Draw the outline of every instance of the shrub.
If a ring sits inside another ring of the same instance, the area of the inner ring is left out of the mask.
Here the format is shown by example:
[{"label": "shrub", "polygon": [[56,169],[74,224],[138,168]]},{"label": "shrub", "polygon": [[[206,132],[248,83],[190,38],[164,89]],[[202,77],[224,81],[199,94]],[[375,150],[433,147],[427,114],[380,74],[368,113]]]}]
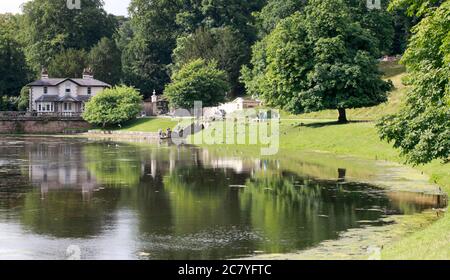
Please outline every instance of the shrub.
[{"label": "shrub", "polygon": [[193,108],[194,104],[194,101],[202,101],[204,107],[215,106],[224,101],[226,94],[229,89],[229,85],[227,82],[227,76],[224,71],[217,69],[216,63],[212,62],[208,63],[202,59],[197,59],[186,64],[172,76],[172,82],[165,88],[165,93],[172,107],[183,108]]},{"label": "shrub", "polygon": [[106,89],[92,98],[86,105],[83,117],[87,122],[104,127],[112,125],[119,125],[136,117],[140,112],[142,108],[142,97],[138,91],[134,88],[126,86],[118,86],[110,89]]}]

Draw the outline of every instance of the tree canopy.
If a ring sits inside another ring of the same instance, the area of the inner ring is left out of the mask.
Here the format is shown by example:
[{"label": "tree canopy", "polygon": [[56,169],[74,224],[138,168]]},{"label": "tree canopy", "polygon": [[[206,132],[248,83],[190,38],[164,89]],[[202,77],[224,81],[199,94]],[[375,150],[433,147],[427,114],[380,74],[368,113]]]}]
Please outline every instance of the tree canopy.
[{"label": "tree canopy", "polygon": [[389,116],[383,119],[378,125],[381,137],[394,143],[395,147],[400,148],[408,161],[416,164],[427,163],[434,159],[441,159],[448,162],[450,155],[450,105],[449,101],[450,91],[450,1],[446,0],[438,8],[423,5],[433,1],[420,1],[421,5],[417,6],[415,1],[410,8],[426,15],[413,30],[413,36],[402,61],[407,67],[409,74],[409,82],[412,87],[407,96],[405,107],[398,114]]},{"label": "tree canopy", "polygon": [[35,0],[24,3],[23,10],[24,21],[22,27],[25,41],[27,58],[32,69],[36,72],[40,71],[42,66],[47,66],[51,59],[56,55],[66,49],[88,50],[93,46],[103,37],[111,37],[117,27],[117,23],[115,17],[107,14],[103,8],[103,0],[97,0],[83,1],[83,5],[82,9],[67,9],[67,0]]},{"label": "tree canopy", "polygon": [[119,83],[121,79],[122,70],[121,57],[121,53],[116,44],[113,40],[108,38],[104,37],[91,50],[88,56],[88,64],[92,69],[95,75],[95,78],[105,82],[112,85],[115,85]]},{"label": "tree canopy", "polygon": [[240,34],[229,27],[217,28],[210,29],[200,28],[192,34],[178,39],[176,48],[173,53],[174,71],[178,71],[182,66],[191,61],[200,58],[210,62],[216,60],[218,68],[225,71],[228,77],[227,80],[231,87],[231,95],[235,96],[243,93],[243,87],[239,80],[241,66],[249,60],[250,52],[248,46]]},{"label": "tree canopy", "polygon": [[271,34],[255,47],[258,53],[254,54],[254,58],[256,72],[247,68],[243,69],[243,79],[249,91],[257,94],[265,100],[268,105],[278,106],[291,112],[296,113],[315,111],[323,109],[338,109],[340,114],[339,121],[346,121],[345,109],[359,107],[376,105],[387,100],[387,93],[392,85],[382,80],[375,57],[378,53],[376,41],[367,29],[362,28],[360,24],[350,14],[350,9],[343,0],[311,0],[303,12],[299,12],[280,22]]},{"label": "tree canopy", "polygon": [[18,96],[21,88],[28,82],[28,68],[26,62],[25,55],[19,42],[16,40],[14,31],[15,17],[8,15],[0,17],[0,97],[8,95],[9,96]]},{"label": "tree canopy", "polygon": [[[191,61],[200,58],[209,62],[215,60],[219,69],[224,70],[231,88],[230,95],[259,94],[261,86],[267,85],[267,75],[270,56],[267,60],[269,43],[274,44],[275,34],[281,31],[274,31],[281,22],[299,12],[303,14],[308,0],[131,0],[128,18],[110,15],[104,10],[104,0],[82,1],[82,9],[67,9],[67,0],[30,0],[23,5],[23,14],[13,15],[0,15],[0,25],[4,43],[7,37],[16,54],[12,57],[17,60],[13,65],[25,70],[27,78],[37,77],[42,67],[48,67],[51,76],[69,77],[80,77],[83,67],[92,67],[96,78],[111,84],[123,83],[137,88],[147,97],[155,90],[162,91],[171,80],[172,73]],[[385,10],[367,10],[366,0],[342,0],[348,7],[345,16],[349,18],[349,22],[357,22],[365,32],[353,37],[366,37],[379,52],[371,52],[371,56],[377,57],[382,54],[395,54],[404,51],[412,20],[402,14],[406,11],[415,18],[422,16],[428,7],[435,7],[443,0],[391,0],[390,13]],[[20,88],[26,84],[25,75],[20,74],[17,81],[3,79],[1,83],[17,84],[13,94],[18,95]],[[242,66],[246,75],[239,79]],[[24,64],[20,60],[20,52],[25,57]],[[342,36],[342,41],[349,42],[347,36]],[[384,8],[389,0],[382,0]],[[352,33],[349,26],[346,32]]]},{"label": "tree canopy", "polygon": [[171,83],[165,88],[165,96],[167,96],[172,107],[190,109],[194,107],[194,101],[202,101],[204,107],[216,106],[225,100],[226,93],[229,89],[229,86],[227,82],[227,76],[224,71],[217,69],[217,64],[214,62],[207,62],[201,58],[190,62],[181,67],[181,69],[173,74]]},{"label": "tree canopy", "polygon": [[49,77],[65,78],[81,78],[83,71],[88,65],[88,54],[85,50],[67,49],[62,51],[54,56],[50,61],[48,67]]}]

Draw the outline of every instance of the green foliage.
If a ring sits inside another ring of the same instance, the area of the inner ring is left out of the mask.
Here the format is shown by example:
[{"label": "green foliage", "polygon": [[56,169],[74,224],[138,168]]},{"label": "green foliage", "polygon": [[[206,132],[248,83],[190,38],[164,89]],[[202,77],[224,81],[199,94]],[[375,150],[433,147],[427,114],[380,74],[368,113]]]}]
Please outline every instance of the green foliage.
[{"label": "green foliage", "polygon": [[165,88],[165,94],[168,98],[172,107],[186,108],[188,109],[193,108],[195,101],[202,101],[204,107],[215,106],[224,101],[226,94],[229,89],[229,86],[227,82],[227,76],[225,72],[217,69],[216,63],[212,62],[207,62],[201,59],[198,59],[184,65],[180,70],[173,74],[171,83]]},{"label": "green foliage", "polygon": [[17,109],[20,111],[27,111],[27,110],[29,106],[29,92],[30,88],[27,86],[26,86],[22,88],[20,92],[20,95],[17,102]]},{"label": "green foliage", "polygon": [[252,57],[250,62],[251,66],[243,65],[241,72],[241,80],[244,84],[246,89],[247,95],[255,96],[259,96],[261,93],[261,89],[263,88],[266,81],[266,77],[265,76],[268,63],[267,60],[267,51],[268,37],[264,37],[262,40],[255,43],[252,48]]},{"label": "green foliage", "polygon": [[254,13],[255,20],[255,24],[259,37],[262,38],[270,33],[282,19],[284,19],[290,16],[296,12],[302,10],[306,3],[306,0],[268,0],[266,5],[259,11]]},{"label": "green foliage", "polygon": [[427,163],[435,159],[449,160],[450,154],[450,107],[448,102],[450,87],[450,1],[445,1],[439,8],[431,10],[427,15],[413,30],[414,34],[403,59],[410,73],[409,82],[413,87],[407,96],[406,105],[398,114],[386,117],[378,125],[381,137],[393,142],[395,147],[400,148],[402,152],[406,156],[408,161],[417,164]]},{"label": "green foliage", "polygon": [[391,89],[391,84],[381,80],[381,74],[377,68],[377,62],[375,57],[378,53],[376,46],[377,42],[367,29],[362,28],[360,24],[350,15],[350,9],[343,0],[311,0],[303,12],[299,12],[280,22],[270,35],[254,47],[253,69],[243,68],[243,79],[249,92],[260,95],[269,106],[278,106],[291,112],[298,113],[315,111],[325,109],[342,109],[377,105],[387,100],[387,92]]},{"label": "green foliage", "polygon": [[89,65],[92,69],[94,73],[96,79],[98,79],[112,85],[116,85],[120,81],[121,77],[121,53],[116,44],[113,40],[106,38],[102,38],[98,44],[92,48],[90,52],[88,57]]},{"label": "green foliage", "polygon": [[[178,38],[188,36],[200,28],[211,29],[228,27],[239,34],[239,40],[243,40],[236,46],[246,45],[242,55],[248,58],[244,61],[248,63],[250,46],[256,37],[256,33],[252,24],[252,12],[259,10],[265,1],[259,0],[242,1],[238,0],[184,0],[180,1],[162,0],[149,1],[145,0],[132,0],[129,8],[131,17],[129,28],[121,30],[120,47],[123,53],[122,59],[124,78],[124,83],[136,85],[143,92],[149,95],[153,90],[162,91],[165,85],[170,81],[169,72],[169,67],[172,63],[172,52],[176,47]],[[233,38],[227,37],[223,43],[236,42]],[[218,58],[219,68],[223,60]],[[237,79],[233,77],[234,83],[238,84]],[[236,76],[236,72],[233,68],[233,75]],[[131,35],[131,40],[125,39]],[[229,57],[230,61],[235,58]],[[236,60],[240,61],[241,56]],[[227,36],[231,36],[229,32]]]},{"label": "green foliage", "polygon": [[103,8],[103,0],[98,0],[82,1],[82,9],[67,9],[67,0],[34,0],[25,3],[23,7],[24,20],[23,29],[23,34],[25,34],[26,51],[27,57],[33,70],[38,72],[42,66],[47,66],[51,59],[57,54],[66,49],[83,49],[88,50],[98,42],[102,37],[111,37],[117,25],[115,17],[107,14]]},{"label": "green foliage", "polygon": [[422,16],[428,12],[430,8],[440,4],[442,2],[447,0],[392,0],[389,5],[389,10],[393,10],[397,8],[406,8],[407,14],[411,16],[414,15]]},{"label": "green foliage", "polygon": [[88,55],[86,51],[73,49],[64,50],[53,57],[48,66],[49,77],[68,78],[81,78],[83,71],[88,65]]},{"label": "green foliage", "polygon": [[228,27],[220,28],[206,29],[202,28],[197,30],[192,34],[178,39],[176,48],[173,53],[174,71],[178,71],[182,66],[191,61],[200,58],[209,62],[216,61],[219,69],[223,70],[227,73],[228,81],[232,88],[231,94],[235,96],[242,93],[243,89],[239,79],[241,66],[249,60],[249,51],[248,46],[240,34]]},{"label": "green foliage", "polygon": [[252,24],[251,24],[253,20],[252,13],[260,10],[267,0],[249,0],[245,1],[239,0],[202,0],[202,10],[204,17],[203,23],[208,27],[217,27],[228,26],[239,31],[251,44],[256,38],[256,32]]},{"label": "green foliage", "polygon": [[0,96],[0,111],[17,111],[17,104],[18,98],[13,96],[8,96],[4,95],[6,96]]},{"label": "green foliage", "polygon": [[138,115],[142,108],[142,97],[138,91],[132,87],[122,86],[118,86],[111,89],[107,89],[96,95],[88,102],[87,101],[85,111],[83,114],[83,118],[91,124],[100,125],[103,127],[110,125],[118,125],[133,119]]},{"label": "green foliage", "polygon": [[354,18],[354,19],[360,23],[362,27],[368,30],[374,38],[378,41],[377,44],[379,51],[384,54],[389,54],[392,52],[392,48],[394,36],[394,19],[393,15],[386,10],[389,0],[381,0],[382,9],[375,9],[369,10],[367,7],[367,0],[346,0],[350,8],[351,14]]},{"label": "green foliage", "polygon": [[[22,86],[28,82],[28,70],[25,59],[25,56],[19,43],[13,38],[11,30],[1,28],[0,31],[0,97],[5,95],[14,96],[18,96]],[[0,27],[4,27],[3,26],[0,19]]]},{"label": "green foliage", "polygon": [[[179,31],[176,21],[176,16],[181,8],[180,1],[162,0],[149,1],[147,0],[132,0],[129,9],[131,17],[130,26],[133,36],[129,42],[122,50],[123,54],[122,61],[123,66],[124,82],[135,86],[148,96],[153,90],[162,91],[165,84],[169,82],[168,65],[172,62],[171,58],[172,50],[175,48],[177,35]],[[125,32],[121,34],[129,36],[130,32]]]},{"label": "green foliage", "polygon": [[396,54],[403,54],[407,47],[408,42],[411,35],[411,29],[416,23],[418,19],[414,16],[411,17],[406,15],[407,12],[405,8],[398,7],[400,8],[388,9],[393,16],[394,26],[394,36],[393,40],[391,53]]}]

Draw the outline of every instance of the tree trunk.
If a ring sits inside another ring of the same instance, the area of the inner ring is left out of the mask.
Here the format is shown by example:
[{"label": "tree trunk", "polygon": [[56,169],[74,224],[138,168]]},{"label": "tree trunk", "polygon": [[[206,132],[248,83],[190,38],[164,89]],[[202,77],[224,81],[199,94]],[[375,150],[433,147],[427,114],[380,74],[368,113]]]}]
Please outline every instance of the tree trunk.
[{"label": "tree trunk", "polygon": [[346,109],[344,108],[339,108],[338,111],[339,111],[339,115],[338,122],[341,123],[346,123],[348,122],[346,114]]}]

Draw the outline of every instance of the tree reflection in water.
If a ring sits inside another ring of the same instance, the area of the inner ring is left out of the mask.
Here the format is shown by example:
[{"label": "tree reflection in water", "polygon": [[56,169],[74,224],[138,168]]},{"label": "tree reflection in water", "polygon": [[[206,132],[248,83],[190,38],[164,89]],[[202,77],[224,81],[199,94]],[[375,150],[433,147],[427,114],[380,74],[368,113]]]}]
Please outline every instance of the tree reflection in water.
[{"label": "tree reflection in water", "polygon": [[[74,140],[39,139],[18,142],[11,141],[0,147],[0,223],[21,224],[23,231],[14,232],[15,236],[24,236],[24,241],[34,241],[26,232],[41,235],[40,244],[71,239],[86,243],[92,258],[98,257],[101,251],[108,250],[107,246],[118,246],[117,250],[126,252],[126,256],[150,251],[150,257],[157,259],[192,259],[231,258],[251,255],[256,252],[275,253],[289,252],[304,249],[317,244],[324,240],[337,238],[340,232],[367,224],[378,225],[386,213],[418,212],[431,207],[433,198],[425,197],[406,197],[396,193],[387,193],[370,185],[348,182],[345,177],[349,170],[324,168],[327,180],[292,171],[296,165],[282,160],[217,156],[204,149],[129,145],[106,142],[102,143]],[[300,162],[302,172],[309,170],[315,175],[320,173],[321,165]],[[335,180],[328,179],[334,174]]]}]

